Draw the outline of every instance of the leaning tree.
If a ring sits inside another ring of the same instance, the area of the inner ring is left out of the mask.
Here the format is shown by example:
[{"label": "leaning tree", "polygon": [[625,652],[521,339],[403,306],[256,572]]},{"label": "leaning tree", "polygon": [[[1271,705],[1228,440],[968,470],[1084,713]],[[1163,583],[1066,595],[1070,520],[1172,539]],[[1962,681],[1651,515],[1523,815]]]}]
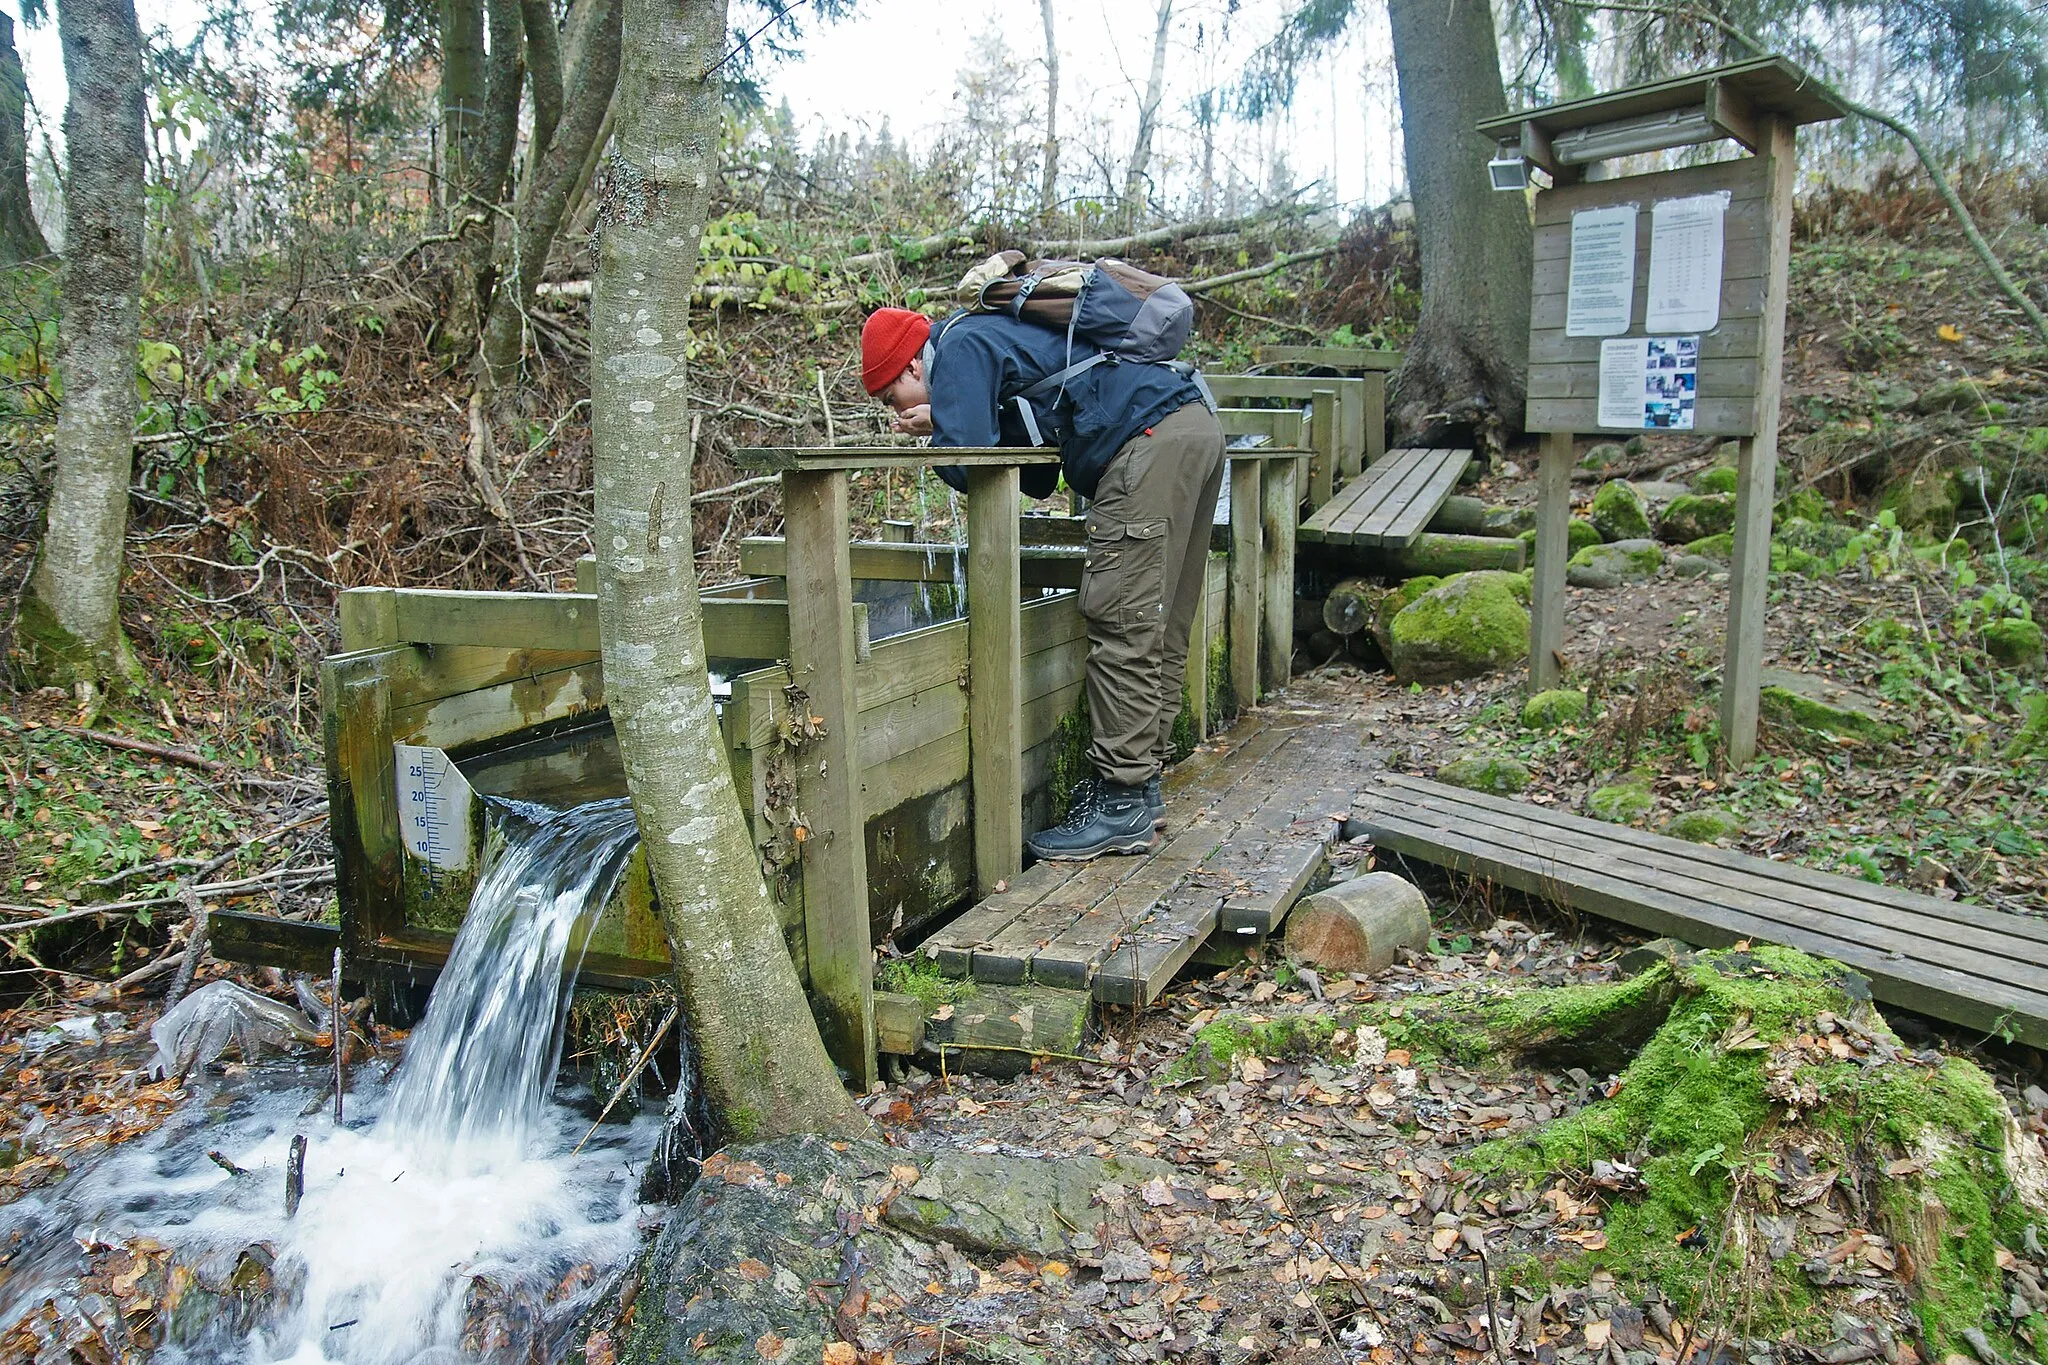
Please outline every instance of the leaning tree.
[{"label": "leaning tree", "polygon": [[720,143],[725,0],[621,0],[623,26],[615,145],[610,178],[603,188],[591,328],[595,544],[605,687],[682,995],[696,1037],[706,1090],[732,1136],[759,1137],[800,1131],[850,1133],[866,1128],[824,1050],[781,933],[719,740],[710,692],[693,555],[692,464],[686,361],[698,246]]}]

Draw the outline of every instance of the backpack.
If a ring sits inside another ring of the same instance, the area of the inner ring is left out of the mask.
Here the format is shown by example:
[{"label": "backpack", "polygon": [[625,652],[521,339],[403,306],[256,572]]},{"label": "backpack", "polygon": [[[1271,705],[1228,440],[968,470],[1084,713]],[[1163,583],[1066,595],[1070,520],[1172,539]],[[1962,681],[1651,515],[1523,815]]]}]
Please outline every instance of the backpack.
[{"label": "backpack", "polygon": [[[1001,313],[1067,334],[1067,366],[1004,400],[1016,402],[1030,440],[1044,444],[1029,400],[1058,389],[1062,398],[1069,381],[1099,364],[1124,362],[1168,364],[1193,380],[1212,412],[1216,405],[1197,369],[1175,361],[1192,330],[1194,302],[1175,280],[1149,273],[1118,259],[1104,258],[1092,263],[1052,260],[1027,260],[1022,251],[1008,250],[994,254],[965,274],[955,294],[964,307],[940,331],[970,313]],[[1076,362],[1073,358],[1077,341],[1093,353]]]}]

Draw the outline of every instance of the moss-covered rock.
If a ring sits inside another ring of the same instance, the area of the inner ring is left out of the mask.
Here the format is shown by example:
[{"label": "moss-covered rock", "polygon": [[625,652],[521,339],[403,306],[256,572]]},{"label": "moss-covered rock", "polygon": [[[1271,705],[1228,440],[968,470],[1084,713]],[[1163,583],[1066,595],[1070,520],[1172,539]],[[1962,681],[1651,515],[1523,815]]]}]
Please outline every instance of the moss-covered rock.
[{"label": "moss-covered rock", "polygon": [[1648,814],[1654,806],[1654,798],[1647,776],[1632,773],[1616,783],[1593,790],[1586,798],[1587,813],[1595,818],[1616,824],[1633,824]]},{"label": "moss-covered rock", "polygon": [[1693,491],[1700,494],[1734,494],[1737,484],[1737,472],[1735,468],[1725,465],[1714,465],[1695,475],[1689,483]]},{"label": "moss-covered rock", "polygon": [[1535,694],[1526,701],[1520,715],[1521,724],[1527,728],[1543,730],[1557,729],[1577,722],[1585,718],[1590,705],[1587,693],[1574,689],[1550,689]]},{"label": "moss-covered rock", "polygon": [[1663,563],[1663,552],[1653,540],[1639,539],[1588,547],[1575,554],[1567,565],[1567,580],[1572,586],[1594,589],[1606,589],[1651,577]]},{"label": "moss-covered rock", "polygon": [[[1567,524],[1567,554],[1577,554],[1580,550],[1602,543],[1601,536],[1590,520],[1580,517],[1571,517]],[[1537,531],[1532,528],[1519,533],[1518,539],[1522,542],[1527,561],[1533,565],[1536,553]]]},{"label": "moss-covered rock", "polygon": [[1974,379],[1965,378],[1957,380],[1938,382],[1921,391],[1913,405],[1919,412],[1926,415],[1952,411],[1975,411],[1981,414],[1987,407],[1990,400],[1988,391],[1982,383]]},{"label": "moss-covered rock", "polygon": [[1899,526],[1905,529],[1945,535],[1955,527],[1960,498],[1954,481],[1944,472],[1921,466],[1915,468],[1907,477],[1886,490],[1882,504],[1885,509],[1892,511]]},{"label": "moss-covered rock", "polygon": [[1733,553],[1733,533],[1724,533],[1701,538],[1683,546],[1686,553],[1726,563],[1731,562]]},{"label": "moss-covered rock", "polygon": [[1774,725],[1788,732],[1795,740],[1810,744],[1871,746],[1892,743],[1903,734],[1902,727],[1888,718],[1882,703],[1863,693],[1824,677],[1776,668],[1765,668],[1761,676],[1760,713]]},{"label": "moss-covered rock", "polygon": [[[1905,1047],[1870,1003],[1869,983],[1846,968],[1780,947],[1686,955],[1651,967],[1640,979],[1667,979],[1668,1008],[1604,1098],[1528,1133],[1486,1143],[1461,1164],[1530,1198],[1564,1171],[1588,1171],[1608,1162],[1620,1177],[1602,1202],[1604,1246],[1555,1269],[1578,1278],[1604,1269],[1636,1288],[1659,1287],[1681,1313],[1707,1311],[1702,1298],[1714,1285],[1749,1284],[1745,1322],[1758,1334],[1830,1341],[1835,1310],[1857,1305],[1873,1282],[1833,1258],[1843,1225],[1868,1228],[1914,1272],[1889,1282],[1908,1297],[1934,1359],[1959,1347],[1965,1330],[1982,1331],[1994,1349],[2011,1347],[2001,1248],[2019,1250],[2043,1215],[2044,1179],[2038,1145],[2022,1135],[1988,1076],[1966,1059],[1929,1060]],[[1761,1234],[1715,1242],[1700,1231],[1726,1226],[1736,1191],[1801,1216],[1748,1223]],[[1482,1026],[1468,1028],[1465,1043],[1484,1048],[1496,1039]],[[1615,987],[1594,987],[1581,1003],[1617,999]]]},{"label": "moss-covered rock", "polygon": [[1773,516],[1774,524],[1780,524],[1797,519],[1812,523],[1822,523],[1827,519],[1830,509],[1827,499],[1811,487],[1796,489],[1780,498],[1774,509]]},{"label": "moss-covered rock", "polygon": [[2008,668],[2037,671],[2044,666],[2043,631],[2033,620],[2009,618],[1988,624],[1983,631],[1986,650],[1997,661]]},{"label": "moss-covered rock", "polygon": [[1487,505],[1482,512],[1481,533],[1492,536],[1512,537],[1533,529],[1538,511],[1534,505],[1517,506],[1501,504]]},{"label": "moss-covered rock", "polygon": [[1220,1081],[1234,1075],[1239,1059],[1246,1056],[1276,1060],[1295,1060],[1326,1054],[1340,1025],[1338,1017],[1329,1014],[1284,1016],[1266,1019],[1226,1012],[1196,1031],[1191,1049],[1169,1069],[1173,1079],[1197,1077]]},{"label": "moss-covered rock", "polygon": [[1664,510],[1659,526],[1659,538],[1668,543],[1683,544],[1731,530],[1734,524],[1737,498],[1732,494],[1690,494],[1673,500]]},{"label": "moss-covered rock", "polygon": [[1590,508],[1590,519],[1603,540],[1608,542],[1649,538],[1653,529],[1642,500],[1633,486],[1623,480],[1615,479],[1604,483],[1596,493]]},{"label": "moss-covered rock", "polygon": [[1589,448],[1580,461],[1580,466],[1588,470],[1597,471],[1605,470],[1619,465],[1626,459],[1626,452],[1622,444],[1610,442],[1600,442]]},{"label": "moss-covered rock", "polygon": [[1744,822],[1732,813],[1714,808],[1702,808],[1677,814],[1664,826],[1664,832],[1674,837],[1701,844],[1713,844],[1733,839],[1744,830]]},{"label": "moss-covered rock", "polygon": [[1525,763],[1511,756],[1475,753],[1462,756],[1439,767],[1435,777],[1441,782],[1472,790],[1503,795],[1516,793],[1526,789],[1531,780],[1531,771]]},{"label": "moss-covered rock", "polygon": [[1383,658],[1391,659],[1393,645],[1391,627],[1395,617],[1424,593],[1436,587],[1444,581],[1440,575],[1424,575],[1408,579],[1387,590],[1376,602],[1369,630]]},{"label": "moss-covered rock", "polygon": [[1480,571],[1455,575],[1422,593],[1393,617],[1389,658],[1399,681],[1432,683],[1482,675],[1523,661],[1527,657],[1530,617],[1524,604],[1530,588],[1523,575],[1497,571]]}]

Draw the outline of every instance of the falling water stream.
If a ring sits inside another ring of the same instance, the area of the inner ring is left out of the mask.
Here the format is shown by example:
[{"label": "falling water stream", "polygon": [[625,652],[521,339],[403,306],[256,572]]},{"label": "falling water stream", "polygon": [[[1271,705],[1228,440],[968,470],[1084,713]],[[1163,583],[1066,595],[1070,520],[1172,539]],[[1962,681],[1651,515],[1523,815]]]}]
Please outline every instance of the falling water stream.
[{"label": "falling water stream", "polygon": [[[625,799],[596,801],[562,810],[492,799],[492,856],[423,1018],[388,1084],[379,1065],[357,1067],[338,1127],[318,1068],[269,1064],[194,1083],[193,1099],[155,1132],[112,1150],[65,1181],[0,1210],[0,1246],[16,1246],[0,1289],[0,1329],[51,1304],[60,1317],[120,1318],[77,1286],[83,1251],[147,1236],[174,1249],[174,1261],[216,1287],[254,1263],[275,1288],[258,1304],[193,1291],[165,1315],[163,1361],[291,1362],[295,1365],[452,1365],[456,1361],[554,1359],[568,1329],[639,1246],[638,1178],[660,1121],[607,1125],[577,1151],[590,1120],[552,1098],[564,1005],[579,963],[581,931],[614,891],[638,836]],[[285,1217],[285,1170],[295,1134],[307,1137],[303,1198],[294,1217]],[[217,1152],[243,1173],[232,1174],[208,1154]]]}]

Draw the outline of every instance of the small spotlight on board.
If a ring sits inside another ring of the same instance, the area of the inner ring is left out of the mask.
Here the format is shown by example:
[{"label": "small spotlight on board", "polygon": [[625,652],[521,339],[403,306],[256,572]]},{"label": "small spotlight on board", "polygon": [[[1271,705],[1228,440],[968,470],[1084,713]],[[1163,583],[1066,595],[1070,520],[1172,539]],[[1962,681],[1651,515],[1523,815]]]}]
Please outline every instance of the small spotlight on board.
[{"label": "small spotlight on board", "polygon": [[1495,191],[1516,192],[1526,190],[1529,184],[1528,166],[1521,154],[1518,144],[1511,142],[1498,143],[1496,154],[1487,164],[1492,187]]}]

